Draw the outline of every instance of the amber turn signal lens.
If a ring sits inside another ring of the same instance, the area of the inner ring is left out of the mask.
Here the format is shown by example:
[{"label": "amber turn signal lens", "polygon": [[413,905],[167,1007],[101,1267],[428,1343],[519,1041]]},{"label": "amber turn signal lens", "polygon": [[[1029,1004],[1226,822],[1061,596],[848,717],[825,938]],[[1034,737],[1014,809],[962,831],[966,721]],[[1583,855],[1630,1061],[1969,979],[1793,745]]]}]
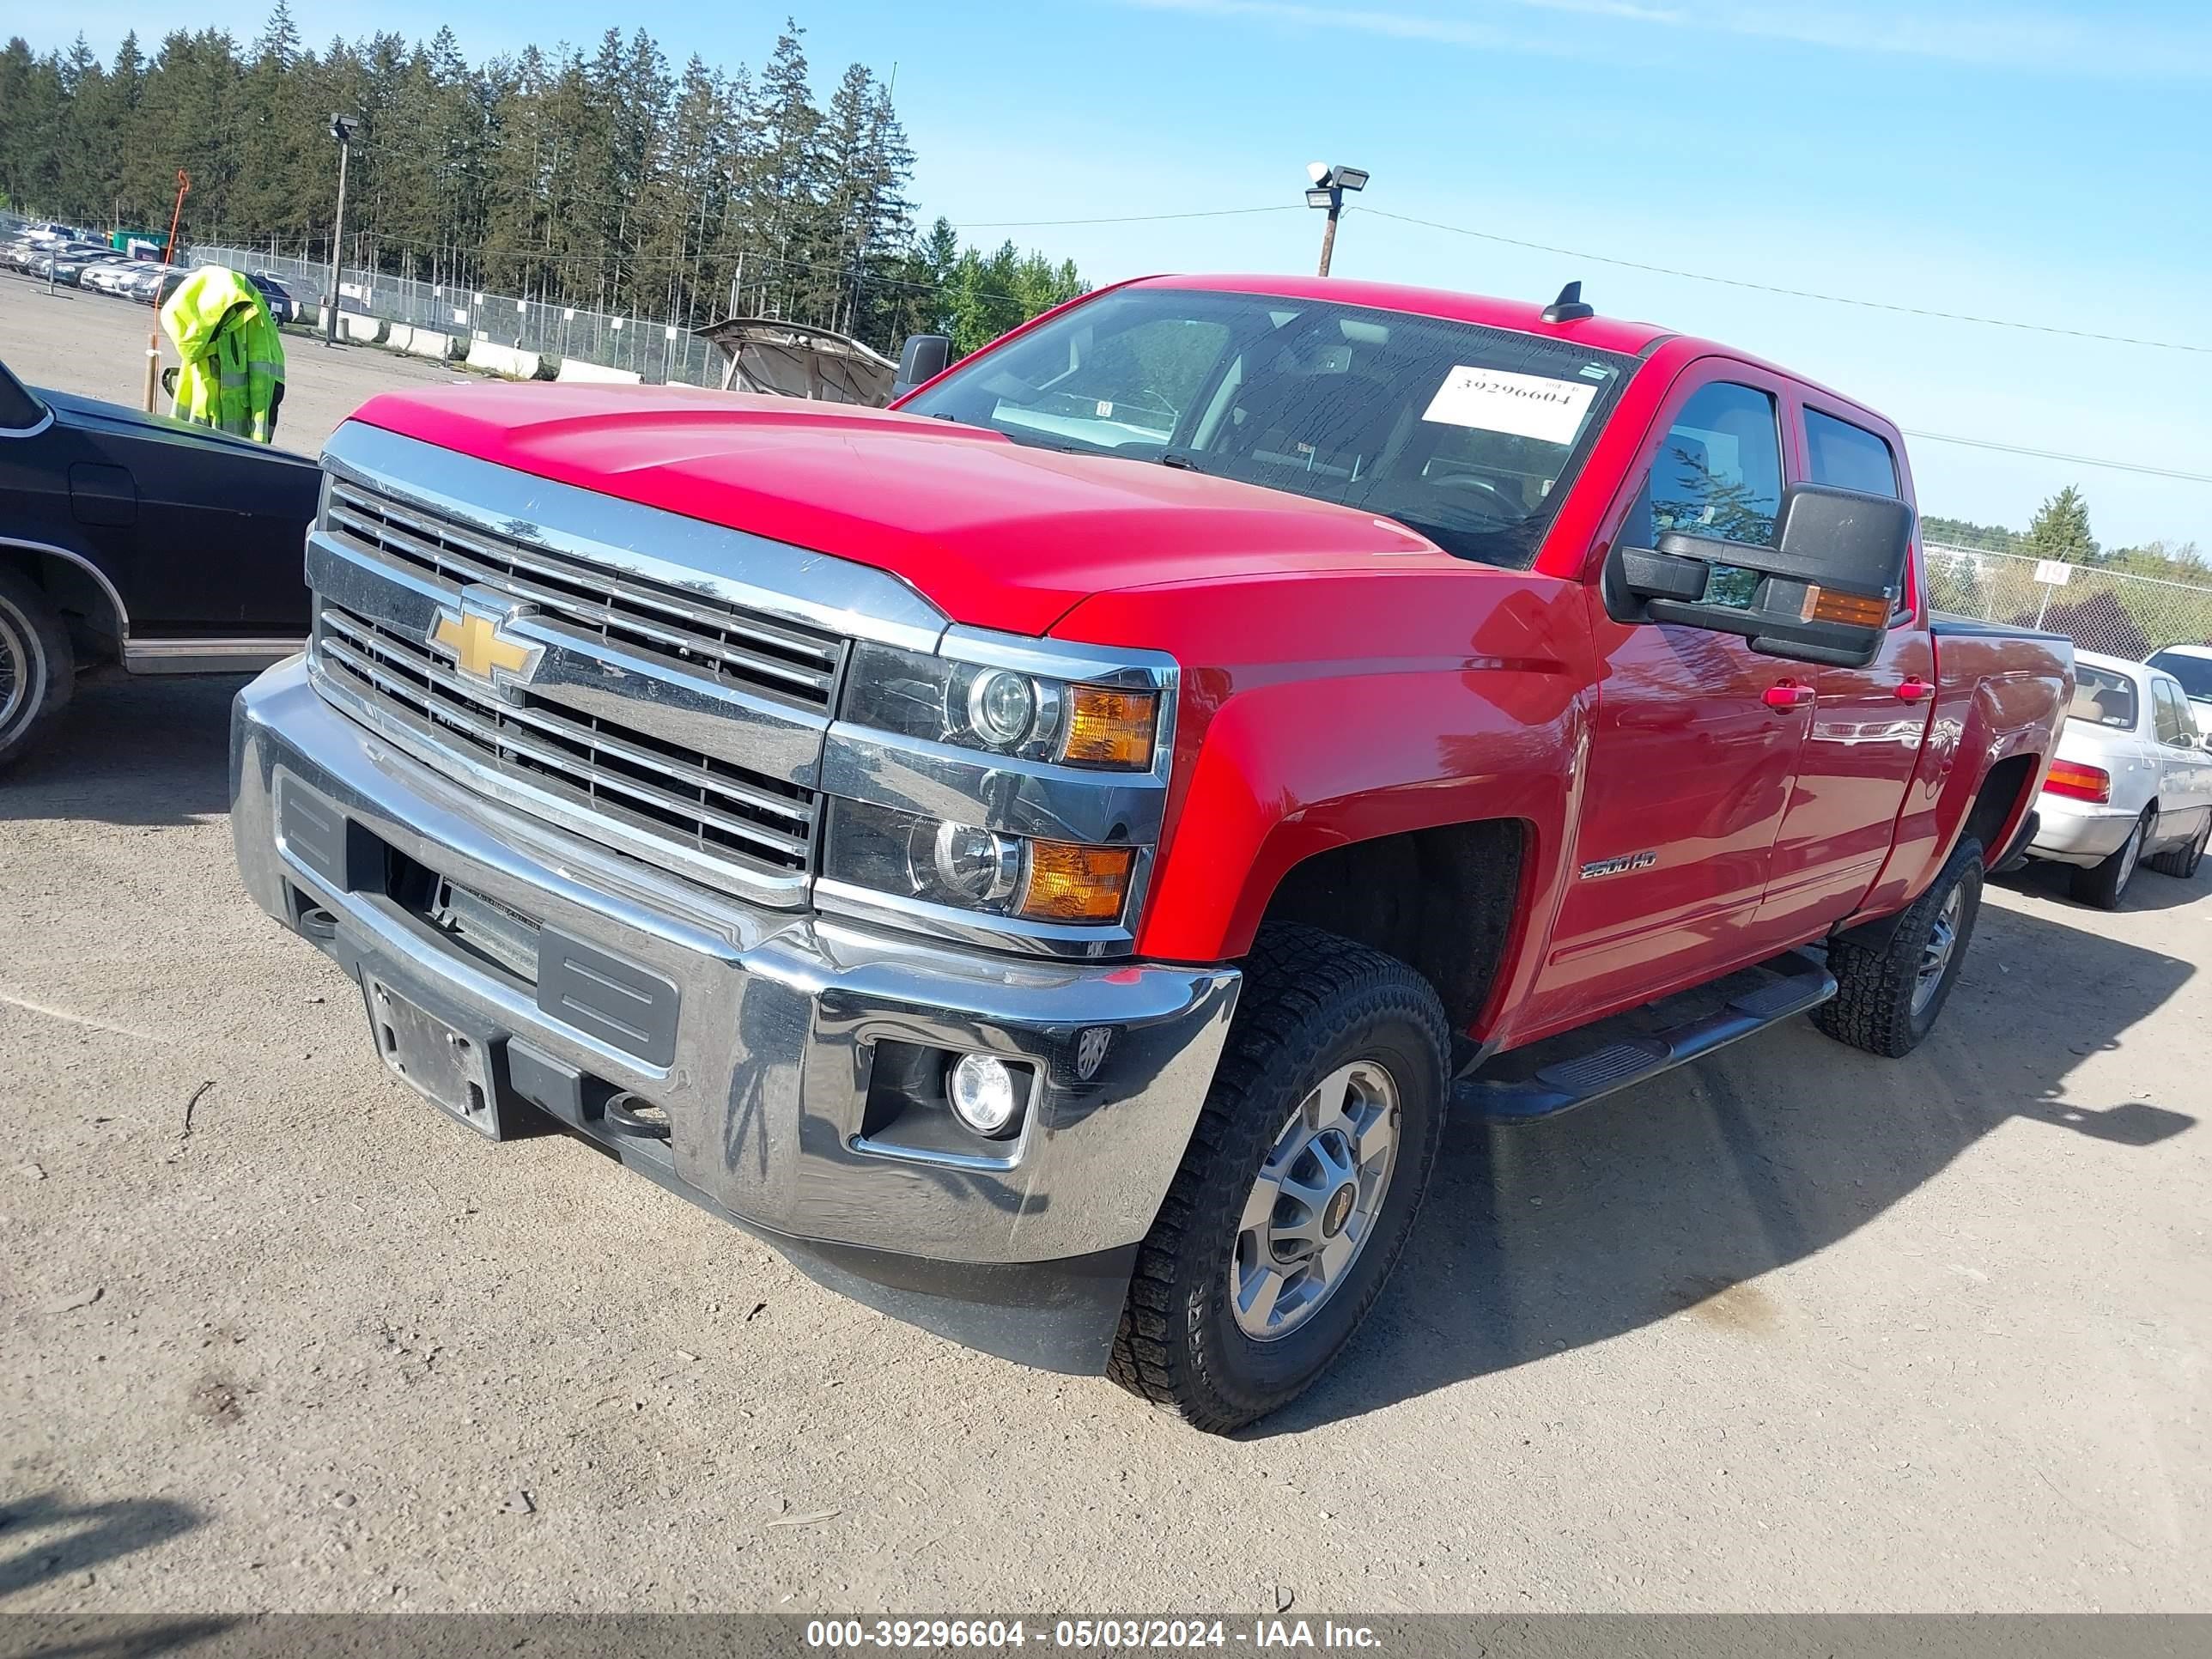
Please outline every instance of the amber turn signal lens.
[{"label": "amber turn signal lens", "polygon": [[1847,624],[1862,627],[1886,626],[1893,609],[1887,597],[1856,595],[1815,586],[1809,589],[1803,620]]},{"label": "amber turn signal lens", "polygon": [[2112,781],[2110,774],[2102,769],[2063,760],[2054,761],[2043,787],[2045,793],[2098,804],[2109,803],[2112,798]]},{"label": "amber turn signal lens", "polygon": [[1073,764],[1136,770],[1145,769],[1152,764],[1157,714],[1157,696],[1154,693],[1117,690],[1077,684],[1071,688],[1062,759]]},{"label": "amber turn signal lens", "polygon": [[1037,840],[1030,843],[1029,881],[1019,914],[1033,920],[1109,923],[1121,918],[1134,860],[1134,849],[1127,847],[1097,847]]}]

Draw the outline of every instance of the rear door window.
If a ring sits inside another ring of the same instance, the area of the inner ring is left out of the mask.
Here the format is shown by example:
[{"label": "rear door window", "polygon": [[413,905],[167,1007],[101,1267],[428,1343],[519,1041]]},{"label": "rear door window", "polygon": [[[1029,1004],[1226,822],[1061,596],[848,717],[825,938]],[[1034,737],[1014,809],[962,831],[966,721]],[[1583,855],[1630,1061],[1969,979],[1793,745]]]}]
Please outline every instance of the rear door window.
[{"label": "rear door window", "polygon": [[1895,458],[1887,442],[1875,433],[1808,407],[1804,410],[1810,482],[1820,484],[1893,497],[1900,494]]}]

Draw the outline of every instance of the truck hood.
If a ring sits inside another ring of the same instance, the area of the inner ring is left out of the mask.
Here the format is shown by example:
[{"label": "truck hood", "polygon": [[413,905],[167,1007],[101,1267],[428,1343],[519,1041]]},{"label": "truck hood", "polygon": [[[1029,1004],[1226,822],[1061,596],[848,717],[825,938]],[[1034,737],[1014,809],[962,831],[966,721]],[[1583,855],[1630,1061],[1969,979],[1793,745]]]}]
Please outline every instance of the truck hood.
[{"label": "truck hood", "polygon": [[1186,580],[1373,566],[1379,572],[1452,561],[1417,532],[1364,512],[1165,466],[1024,447],[998,434],[888,411],[680,388],[469,386],[379,396],[355,416],[364,422],[533,475],[874,566],[902,577],[957,623],[1039,636],[1085,598],[1109,590]]}]

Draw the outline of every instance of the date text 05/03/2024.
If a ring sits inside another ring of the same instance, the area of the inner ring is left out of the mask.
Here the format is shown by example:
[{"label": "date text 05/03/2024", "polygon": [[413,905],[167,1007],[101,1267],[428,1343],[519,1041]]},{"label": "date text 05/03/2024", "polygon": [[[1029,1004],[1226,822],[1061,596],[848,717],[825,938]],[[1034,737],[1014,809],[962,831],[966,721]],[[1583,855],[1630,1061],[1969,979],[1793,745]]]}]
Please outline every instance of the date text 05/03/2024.
[{"label": "date text 05/03/2024", "polygon": [[807,1647],[836,1650],[965,1648],[984,1651],[1019,1650],[1030,1644],[1079,1651],[1103,1650],[1214,1649],[1240,1646],[1258,1650],[1370,1650],[1378,1644],[1376,1634],[1368,1626],[1303,1620],[1253,1619],[1245,1626],[1221,1619],[1066,1618],[1033,1629],[1022,1619],[812,1620],[805,1628]]}]

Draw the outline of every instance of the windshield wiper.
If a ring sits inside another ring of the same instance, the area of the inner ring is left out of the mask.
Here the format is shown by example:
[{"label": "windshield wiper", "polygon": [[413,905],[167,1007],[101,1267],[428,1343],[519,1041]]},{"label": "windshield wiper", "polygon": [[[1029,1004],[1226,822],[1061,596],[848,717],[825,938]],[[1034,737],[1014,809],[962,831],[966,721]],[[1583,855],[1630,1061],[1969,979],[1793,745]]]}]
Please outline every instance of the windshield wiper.
[{"label": "windshield wiper", "polygon": [[1164,449],[1157,458],[1158,464],[1179,470],[1196,471],[1201,471],[1195,460],[1187,453],[1171,449]]}]

